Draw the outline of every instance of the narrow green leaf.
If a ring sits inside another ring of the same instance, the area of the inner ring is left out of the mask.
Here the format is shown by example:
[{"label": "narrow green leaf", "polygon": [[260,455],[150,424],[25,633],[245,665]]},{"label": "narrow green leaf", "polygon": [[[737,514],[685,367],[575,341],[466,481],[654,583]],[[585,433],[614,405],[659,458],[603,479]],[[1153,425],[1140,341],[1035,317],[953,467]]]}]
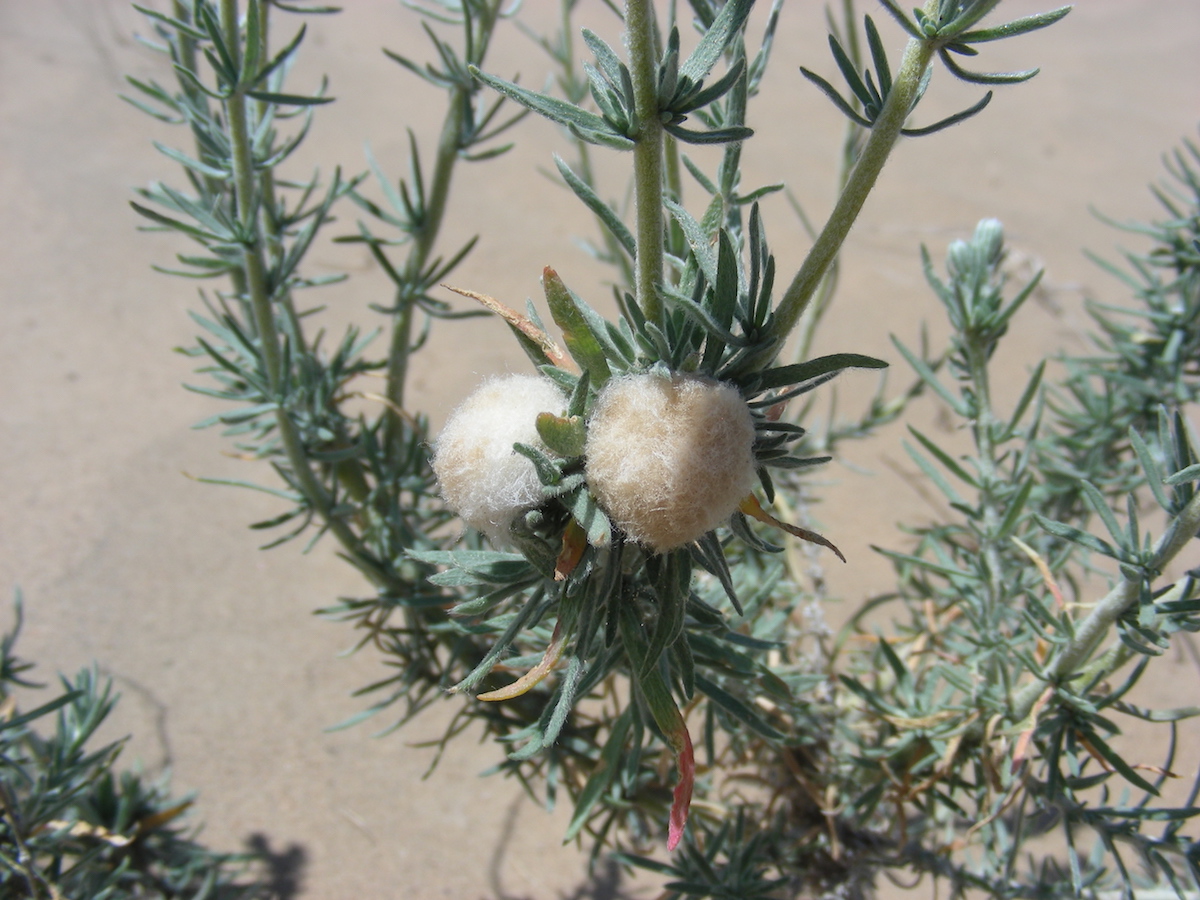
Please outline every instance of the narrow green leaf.
[{"label": "narrow green leaf", "polygon": [[1128,433],[1132,446],[1145,474],[1147,483],[1160,507],[1164,509],[1170,509],[1170,503],[1163,488],[1164,482],[1162,470],[1139,432],[1131,426]]},{"label": "narrow green leaf", "polygon": [[1043,359],[1035,369],[1020,398],[1004,431],[1005,438],[1010,437],[1016,433],[1021,419],[1029,405],[1038,392],[1047,362]]},{"label": "narrow green leaf", "polygon": [[333,102],[335,98],[331,97],[298,95],[256,90],[246,90],[246,95],[258,100],[279,105],[296,106],[310,106],[326,104]]},{"label": "narrow green leaf", "polygon": [[475,66],[468,66],[469,70],[474,77],[513,100],[553,121],[568,127],[582,139],[592,143],[601,144],[619,149],[632,149],[634,142],[616,131],[604,118],[565,101],[529,90],[507,81],[484,73]]},{"label": "narrow green leaf", "polygon": [[882,99],[886,99],[892,89],[892,78],[886,52],[876,26],[869,15],[864,17],[864,23],[874,67],[879,78],[879,88]]},{"label": "narrow green leaf", "polygon": [[210,177],[221,179],[228,178],[230,174],[228,170],[219,168],[202,162],[191,157],[176,149],[153,140],[153,146],[162,154],[188,168]]},{"label": "narrow green leaf", "polygon": [[762,737],[774,741],[781,741],[785,739],[785,735],[770,724],[751,706],[722,688],[698,671],[695,676],[696,687],[718,707]]},{"label": "narrow green leaf", "polygon": [[953,458],[922,433],[910,425],[908,430],[921,444],[933,456],[949,471],[958,478],[976,490],[980,487],[978,482]]},{"label": "narrow green leaf", "polygon": [[969,411],[963,399],[952,394],[940,381],[930,366],[906,348],[894,335],[891,340],[921,379],[937,393],[952,409],[959,416],[965,418],[969,417]]},{"label": "narrow green leaf", "polygon": [[[709,338],[706,346],[705,363],[708,369],[710,361],[715,367],[715,360],[723,346],[744,347],[750,345],[747,340],[734,334],[721,326],[705,308],[686,295],[664,284],[661,290],[664,298],[668,300],[673,308],[681,311],[704,330]],[[714,350],[710,355],[709,349]]]},{"label": "narrow green leaf", "polygon": [[945,478],[940,471],[933,466],[931,462],[918,452],[908,443],[904,441],[903,446],[907,454],[938,489],[953,505],[960,506],[965,505],[965,501],[962,497]]},{"label": "narrow green leaf", "polygon": [[151,19],[161,22],[177,32],[188,36],[195,40],[207,40],[207,34],[180,20],[135,3],[131,6],[136,10]]},{"label": "narrow green leaf", "polygon": [[1125,532],[1121,527],[1103,495],[1090,481],[1082,480],[1080,484],[1085,501],[1100,518],[1114,540],[1122,550],[1136,552],[1137,547],[1127,547],[1127,538]]},{"label": "narrow green leaf", "polygon": [[1014,533],[1023,513],[1034,484],[1034,479],[1026,476],[1016,496],[1012,498],[997,533],[998,539],[1004,540]]},{"label": "narrow green leaf", "polygon": [[743,57],[738,57],[723,76],[702,89],[690,91],[670,104],[669,111],[680,116],[702,108],[711,104],[732,90],[745,73],[746,65]]},{"label": "narrow green leaf", "polygon": [[680,77],[689,79],[693,83],[698,83],[705,78],[736,36],[750,13],[754,0],[727,0],[699,43],[680,68]]},{"label": "narrow green leaf", "polygon": [[563,842],[568,843],[576,838],[586,823],[592,809],[603,794],[609,789],[620,769],[619,763],[625,749],[632,719],[633,707],[628,707],[612,723],[610,732],[598,760],[576,802]]},{"label": "narrow green leaf", "polygon": [[587,28],[583,28],[580,33],[586,46],[592,51],[603,74],[613,86],[618,86],[622,83],[621,71],[623,65],[617,55],[607,43],[594,32]]},{"label": "narrow green leaf", "polygon": [[683,631],[691,570],[689,554],[685,551],[674,551],[661,558],[655,589],[657,611],[640,674],[645,675],[647,671],[656,667],[663,652],[675,642]]},{"label": "narrow green leaf", "polygon": [[203,242],[223,240],[220,236],[161,214],[153,210],[130,201],[131,207],[141,215],[160,225],[179,231]]},{"label": "narrow green leaf", "polygon": [[522,630],[544,612],[545,600],[539,601],[533,598],[518,607],[507,627],[495,640],[492,646],[483,658],[467,676],[449,689],[453,693],[473,690],[487,675],[505,653]]},{"label": "narrow green leaf", "polygon": [[244,18],[246,30],[243,49],[238,76],[238,84],[243,85],[248,85],[254,77],[262,49],[262,39],[259,10],[260,0],[248,0],[246,11]]},{"label": "narrow green leaf", "polygon": [[1085,735],[1089,745],[1114,769],[1133,785],[1156,797],[1160,795],[1158,789],[1135,771],[1132,767],[1101,738],[1096,730],[1091,729]]},{"label": "narrow green leaf", "polygon": [[1200,480],[1200,463],[1197,463],[1180,470],[1166,477],[1163,481],[1164,484],[1172,486],[1191,481]]},{"label": "narrow green leaf", "polygon": [[583,302],[570,291],[552,268],[546,267],[543,272],[543,287],[553,319],[562,331],[567,348],[581,369],[588,372],[593,386],[598,389],[611,377],[611,372],[601,341],[601,336],[594,331],[583,309]]},{"label": "narrow green leaf", "polygon": [[81,690],[75,690],[64,694],[45,704],[26,713],[8,718],[0,722],[0,732],[20,728],[26,724],[73,702],[83,696],[85,692]]},{"label": "narrow green leaf", "polygon": [[585,531],[589,544],[595,547],[609,547],[612,542],[612,526],[607,516],[594,500],[584,485],[573,494],[570,505],[572,516]]},{"label": "narrow green leaf", "polygon": [[304,24],[290,42],[281,49],[267,64],[244,83],[252,87],[265,81],[268,76],[291,57],[305,36],[307,25]]},{"label": "narrow green leaf", "polygon": [[718,194],[719,190],[717,187],[690,157],[685,154],[680,154],[685,167],[701,186],[709,196]]},{"label": "narrow green leaf", "polygon": [[763,390],[802,383],[823,375],[839,372],[849,368],[859,368],[874,369],[888,367],[887,362],[868,356],[851,353],[840,353],[826,356],[800,363],[767,369],[761,373],[756,383],[757,390]]},{"label": "narrow green leaf", "polygon": [[904,30],[909,36],[918,40],[923,40],[925,36],[921,32],[908,18],[895,0],[879,0],[885,9]]},{"label": "narrow green leaf", "polygon": [[[988,91],[980,101],[970,107],[927,126],[914,128],[902,128],[901,133],[906,136],[926,136],[956,125],[981,112],[990,102],[993,96],[993,91]],[[933,71],[929,69],[927,74]]]},{"label": "narrow green leaf", "polygon": [[896,677],[898,683],[906,692],[912,689],[912,677],[910,672],[895,652],[890,643],[885,639],[879,639],[878,645],[886,660]]},{"label": "narrow green leaf", "polygon": [[832,84],[821,76],[801,65],[800,72],[804,77],[818,87],[845,116],[862,127],[869,129],[873,126],[873,122],[862,115],[847,101],[840,94]]},{"label": "narrow green leaf", "polygon": [[697,145],[703,145],[744,141],[753,136],[753,130],[744,126],[731,126],[723,128],[702,131],[685,128],[676,123],[668,123],[663,126],[665,131],[682,142]]},{"label": "narrow green leaf", "polygon": [[942,49],[939,55],[949,71],[958,78],[969,83],[988,85],[1008,85],[1022,83],[1031,79],[1040,73],[1040,68],[1035,67],[1031,69],[999,72],[979,72],[966,69],[955,60],[954,54],[974,55],[976,51],[963,45],[955,44]]},{"label": "narrow green leaf", "polygon": [[830,49],[841,72],[851,90],[865,109],[878,108],[875,104],[875,98],[859,76],[852,61],[837,39],[832,34],[827,36]]},{"label": "narrow green leaf", "polygon": [[718,579],[738,615],[744,615],[744,611],[736,594],[729,565],[720,542],[713,532],[708,532],[689,548],[691,555],[704,569]]},{"label": "narrow green leaf", "polygon": [[704,277],[709,284],[715,284],[718,276],[717,256],[713,254],[711,247],[711,236],[688,211],[668,198],[663,203],[680,226]]},{"label": "narrow green leaf", "polygon": [[944,565],[919,557],[885,549],[871,544],[873,550],[897,562],[913,565],[926,570],[950,577],[972,581],[976,579],[972,574],[948,565]]},{"label": "narrow green leaf", "polygon": [[1065,17],[1071,10],[1072,6],[1065,6],[1057,9],[1017,19],[1001,25],[990,28],[964,32],[958,35],[956,41],[965,44],[979,43],[1003,39],[1046,27]]},{"label": "narrow green leaf", "polygon": [[616,211],[596,195],[593,189],[575,174],[556,153],[554,159],[557,168],[568,185],[576,195],[614,236],[625,251],[633,258],[636,247],[633,235],[621,220]]},{"label": "narrow green leaf", "polygon": [[1109,544],[1096,536],[1067,524],[1054,521],[1046,518],[1038,513],[1034,513],[1034,517],[1041,528],[1054,536],[1076,543],[1088,549],[1113,559],[1120,560],[1120,553]]}]

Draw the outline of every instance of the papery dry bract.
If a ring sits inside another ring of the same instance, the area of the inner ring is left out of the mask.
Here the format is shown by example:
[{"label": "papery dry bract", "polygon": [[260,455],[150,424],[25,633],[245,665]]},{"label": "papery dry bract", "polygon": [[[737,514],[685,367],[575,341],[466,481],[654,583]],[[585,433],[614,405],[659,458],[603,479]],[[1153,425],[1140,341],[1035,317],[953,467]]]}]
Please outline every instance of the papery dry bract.
[{"label": "papery dry bract", "polygon": [[538,504],[542,498],[541,485],[531,460],[512,449],[515,442],[542,447],[536,428],[536,416],[544,411],[560,415],[566,410],[566,397],[554,383],[540,376],[511,375],[487,380],[453,411],[436,441],[432,464],[445,503],[459,515],[465,524],[485,533],[494,544],[508,544],[509,529],[517,514]]},{"label": "papery dry bract", "polygon": [[646,373],[613,379],[601,391],[588,429],[586,473],[589,487],[614,522],[631,538],[660,553],[688,544],[726,521],[753,487],[755,472],[753,451],[754,427],[751,411],[733,386],[695,375]]}]

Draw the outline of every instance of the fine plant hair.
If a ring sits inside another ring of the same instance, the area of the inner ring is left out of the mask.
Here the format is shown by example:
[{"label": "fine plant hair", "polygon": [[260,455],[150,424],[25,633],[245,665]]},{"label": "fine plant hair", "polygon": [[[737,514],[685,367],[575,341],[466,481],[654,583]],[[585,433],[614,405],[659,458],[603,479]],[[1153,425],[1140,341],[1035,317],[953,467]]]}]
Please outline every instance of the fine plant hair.
[{"label": "fine plant hair", "polygon": [[[882,875],[929,875],[952,890],[1017,898],[1127,896],[1146,887],[1187,896],[1198,889],[1193,815],[1199,780],[1180,799],[1168,792],[1179,725],[1200,711],[1137,706],[1130,691],[1167,649],[1200,627],[1195,577],[1172,564],[1200,526],[1199,468],[1187,419],[1200,391],[1200,157],[1191,143],[1170,157],[1165,220],[1141,227],[1153,248],[1110,268],[1131,291],[1130,308],[1091,306],[1093,350],[1037,364],[1012,408],[996,404],[991,360],[1039,282],[1014,283],[999,222],[983,219],[970,238],[923,256],[927,278],[951,325],[945,348],[895,346],[913,387],[864,399],[859,415],[812,430],[812,396],[842,371],[888,364],[850,350],[813,359],[807,352],[835,295],[839,249],[901,135],[924,141],[984,111],[995,90],[1015,88],[1038,71],[987,72],[986,45],[1053,25],[1068,9],[991,23],[1000,0],[930,0],[913,12],[884,0],[879,23],[845,3],[829,16],[835,85],[817,62],[800,73],[848,119],[836,203],[795,272],[779,271],[758,201],[783,185],[743,186],[740,165],[750,106],[768,74],[782,0],[751,20],[752,0],[607,3],[624,32],[618,45],[572,23],[577,2],[563,0],[558,31],[531,35],[556,67],[546,92],[488,70],[491,38],[519,12],[493,0],[411,3],[430,42],[427,61],[384,51],[406,71],[446,93],[442,122],[409,122],[408,174],[394,182],[371,156],[367,175],[295,177],[288,160],[327,102],[326,88],[286,83],[307,31],[334,9],[280,0],[180,0],[146,9],[150,46],[169,59],[173,81],[130,80],[129,102],[182,129],[179,145],[158,147],[183,168],[180,185],[150,184],[132,205],[151,226],[190,240],[168,272],[203,280],[194,355],[215,415],[238,451],[272,470],[247,485],[278,498],[269,543],[327,540],[371,585],[371,593],[324,608],[384,660],[386,674],[360,691],[368,706],[348,724],[379,715],[397,728],[446,695],[457,709],[442,746],[476,723],[497,743],[496,772],[516,778],[540,802],[572,804],[566,839],[665,877],[668,897],[866,896]],[[940,522],[909,529],[881,551],[895,563],[894,589],[864,604],[837,636],[807,626],[804,612],[817,599],[788,553],[801,542],[840,556],[835,543],[805,526],[796,498],[820,493],[808,474],[843,443],[870,436],[924,392],[971,438],[963,454],[912,428],[909,453],[948,508]],[[514,309],[474,285],[442,289],[476,242],[446,246],[442,223],[457,169],[505,153],[530,112],[559,124],[571,158],[554,157],[562,187],[580,200],[614,287],[569,287],[552,266],[542,272],[545,305]],[[441,442],[407,396],[408,365],[429,332],[478,313],[503,321],[530,360],[529,373],[466,399]],[[340,277],[312,277],[304,258],[338,211],[335,240],[362,244],[391,282],[380,338],[353,327],[332,343],[316,325],[309,297],[336,292]],[[933,123],[919,107],[935,67],[980,89],[979,101]],[[628,208],[603,200],[594,172],[597,153],[620,154],[633,184]],[[684,395],[729,426],[718,453],[672,418]],[[1148,759],[1123,737],[1130,723],[1166,735],[1164,759]],[[649,458],[706,468],[724,456],[730,469],[663,474]],[[693,143],[717,147],[720,161],[708,172],[686,152]],[[619,312],[606,320],[593,303],[611,290]],[[627,441],[628,475],[604,443]]]},{"label": "fine plant hair", "polygon": [[28,710],[19,709],[18,692],[45,687],[30,680],[32,665],[14,653],[23,620],[21,596],[17,593],[14,626],[0,637],[0,897],[54,900],[58,898],[138,898],[142,900],[266,900],[266,885],[246,876],[252,856],[211,852],[185,824],[194,799],[172,797],[163,782],[152,782],[136,771],[120,771],[116,766],[123,742],[97,745],[94,736],[118,702],[111,683],[94,668],[81,670],[74,678],[63,677],[57,696]]}]

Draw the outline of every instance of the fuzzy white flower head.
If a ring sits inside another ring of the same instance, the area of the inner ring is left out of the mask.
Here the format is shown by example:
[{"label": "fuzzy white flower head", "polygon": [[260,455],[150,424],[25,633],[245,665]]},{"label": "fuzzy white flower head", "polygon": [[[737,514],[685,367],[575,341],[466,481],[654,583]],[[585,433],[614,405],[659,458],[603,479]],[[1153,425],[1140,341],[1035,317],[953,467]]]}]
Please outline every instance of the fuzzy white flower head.
[{"label": "fuzzy white flower head", "polygon": [[555,384],[542,376],[512,375],[487,380],[452,412],[436,441],[432,464],[444,501],[467,525],[485,533],[494,544],[507,544],[512,523],[519,513],[541,502],[541,486],[531,460],[513,450],[514,442],[543,447],[536,429],[536,416],[543,411],[563,415],[567,398]]},{"label": "fuzzy white flower head", "polygon": [[613,521],[633,539],[660,553],[688,544],[726,521],[752,489],[755,476],[753,416],[734,386],[698,376],[648,373],[614,378],[600,392],[588,428],[585,472],[589,488]]}]

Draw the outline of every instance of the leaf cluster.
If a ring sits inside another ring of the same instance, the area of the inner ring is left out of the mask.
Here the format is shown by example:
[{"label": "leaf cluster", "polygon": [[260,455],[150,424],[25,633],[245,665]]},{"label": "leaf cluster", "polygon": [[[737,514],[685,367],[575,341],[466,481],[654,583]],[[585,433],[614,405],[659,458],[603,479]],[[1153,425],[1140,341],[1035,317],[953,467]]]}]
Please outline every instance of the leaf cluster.
[{"label": "leaf cluster", "polygon": [[[704,144],[740,141],[752,136],[752,130],[739,123],[715,127],[703,131],[682,127],[689,114],[700,114],[734,89],[746,76],[746,59],[737,54],[726,73],[711,83],[705,83],[716,64],[738,38],[754,0],[732,0],[704,25],[703,37],[686,59],[681,60],[679,29],[673,25],[657,71],[656,113],[667,132],[681,142]],[[639,135],[639,123],[630,71],[614,49],[594,32],[583,28],[583,40],[594,56],[595,64],[583,63],[590,95],[599,112],[592,112],[575,101],[562,99],[547,93],[534,91],[472,67],[470,73],[482,83],[535,112],[567,128],[570,133],[584,142],[624,150],[632,149]]]},{"label": "leaf cluster", "polygon": [[[1194,576],[1163,582],[1165,565],[1195,532],[1195,453],[1182,406],[1159,412],[1153,436],[1132,429],[1110,453],[1137,468],[1146,493],[1126,498],[1123,523],[1103,489],[1104,469],[1078,474],[1079,510],[1070,521],[1052,518],[1066,509],[1060,489],[1039,465],[1039,454],[1071,434],[1054,430],[1067,420],[1048,421],[1044,363],[1036,368],[1011,414],[999,416],[990,399],[988,361],[1037,277],[1006,299],[1002,233],[997,222],[982,222],[971,241],[950,246],[945,280],[934,273],[928,252],[924,257],[929,282],[946,309],[953,331],[947,356],[952,385],[898,344],[921,378],[973,435],[973,453],[959,457],[915,429],[910,455],[953,512],[945,522],[916,529],[912,551],[884,551],[896,565],[897,593],[878,602],[903,604],[894,634],[867,636],[871,652],[845,655],[849,670],[841,679],[862,713],[840,724],[847,762],[838,779],[841,802],[859,822],[879,821],[891,850],[867,855],[902,860],[948,880],[954,889],[985,888],[997,896],[1079,896],[1083,891],[1130,890],[1145,879],[1186,891],[1198,874],[1184,830],[1195,815],[1196,786],[1182,805],[1165,805],[1159,795],[1175,761],[1176,723],[1200,712],[1197,708],[1151,711],[1125,699],[1150,665],[1182,633],[1200,629]],[[1165,759],[1147,761],[1122,736],[1135,720],[1168,726]],[[1102,557],[1117,569],[1116,585],[1091,611],[1075,602]],[[1067,856],[1023,863],[1026,844],[1053,830],[1061,833]],[[1157,541],[1145,533],[1139,501],[1149,501],[1167,515],[1169,524]],[[1104,524],[1104,537],[1087,529],[1092,516]]]},{"label": "leaf cluster", "polygon": [[[1108,498],[1124,497],[1146,484],[1143,458],[1152,457],[1162,467],[1169,449],[1160,439],[1159,406],[1184,407],[1200,398],[1200,335],[1196,326],[1200,318],[1200,231],[1193,213],[1200,201],[1200,154],[1194,141],[1186,141],[1164,160],[1170,180],[1152,189],[1167,217],[1146,224],[1113,225],[1149,239],[1151,249],[1146,253],[1125,252],[1126,269],[1094,256],[1095,261],[1129,290],[1135,305],[1117,306],[1088,301],[1087,309],[1095,325],[1091,333],[1093,352],[1064,360],[1068,375],[1047,399],[1060,438],[1039,448],[1039,466],[1058,495],[1058,515],[1077,515],[1084,508],[1078,480],[1086,477]],[[1147,450],[1134,452],[1133,431],[1143,437]]]},{"label": "leaf cluster", "polygon": [[[892,0],[883,0],[884,7],[914,41],[926,43],[955,77],[966,82],[991,85],[1015,84],[1028,80],[1039,72],[1036,68],[1023,71],[985,73],[966,70],[956,61],[955,56],[973,57],[980,51],[973,45],[1021,35],[1053,24],[1070,12],[1067,7],[982,29],[972,28],[998,5],[998,0],[978,0],[966,2],[947,0],[940,2],[932,16],[918,7],[911,18]],[[836,36],[830,34],[829,41],[832,54],[854,100],[846,99],[830,82],[803,66],[801,73],[822,91],[847,118],[866,129],[872,128],[882,112],[892,91],[894,75],[877,28],[870,16],[864,16],[864,27],[874,72],[866,68],[860,75],[850,54]],[[966,109],[926,126],[903,128],[902,133],[909,136],[928,135],[959,123],[981,112],[993,98],[990,89],[981,100]],[[926,92],[933,72],[928,69],[906,113],[911,114]]]},{"label": "leaf cluster", "polygon": [[74,679],[63,678],[56,697],[25,712],[19,709],[13,688],[37,687],[19,676],[33,666],[15,656],[15,644],[22,624],[22,605],[18,594],[15,626],[0,640],[0,895],[16,898],[86,897],[91,898],[152,898],[156,900],[266,897],[264,884],[243,877],[250,858],[212,852],[197,841],[193,831],[179,824],[194,800],[173,798],[164,785],[147,783],[140,775],[116,770],[121,742],[95,746],[94,735],[118,701],[109,684],[92,669],[84,669]]}]

